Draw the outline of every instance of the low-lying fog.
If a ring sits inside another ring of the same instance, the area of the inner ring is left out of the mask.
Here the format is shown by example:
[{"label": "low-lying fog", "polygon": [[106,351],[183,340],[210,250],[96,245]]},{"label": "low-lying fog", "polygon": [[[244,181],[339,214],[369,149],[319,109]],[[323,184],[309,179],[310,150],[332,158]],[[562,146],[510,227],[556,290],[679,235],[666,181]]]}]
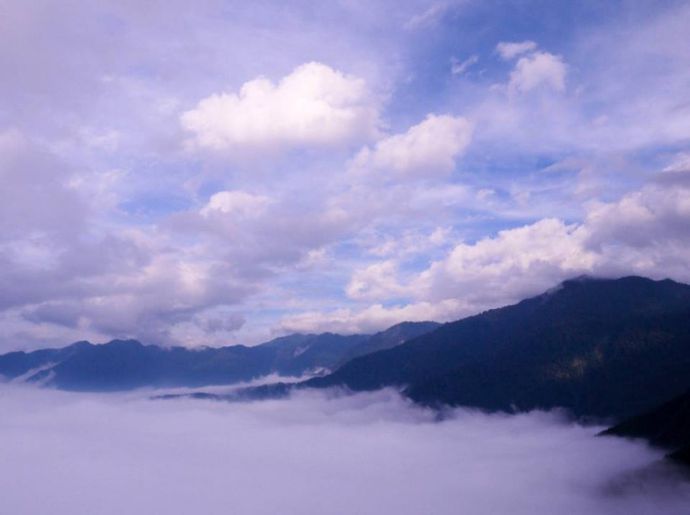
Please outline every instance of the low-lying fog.
[{"label": "low-lying fog", "polygon": [[657,464],[661,454],[641,444],[594,436],[599,428],[576,426],[555,414],[491,415],[458,409],[440,423],[432,412],[410,405],[393,391],[347,396],[318,392],[301,392],[290,399],[241,404],[181,399],[150,401],[145,393],[114,395],[77,394],[2,385],[0,391],[0,514],[265,514],[269,515],[352,514],[570,514],[688,514],[690,486],[678,480],[672,468]]}]

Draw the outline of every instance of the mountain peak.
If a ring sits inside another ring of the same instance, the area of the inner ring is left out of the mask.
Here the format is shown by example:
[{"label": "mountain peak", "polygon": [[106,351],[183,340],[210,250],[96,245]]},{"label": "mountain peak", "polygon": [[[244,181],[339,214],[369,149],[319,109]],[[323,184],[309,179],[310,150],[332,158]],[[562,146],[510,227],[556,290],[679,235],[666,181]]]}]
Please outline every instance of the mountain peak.
[{"label": "mountain peak", "polygon": [[103,345],[105,345],[111,348],[132,349],[138,349],[144,347],[142,343],[137,340],[133,339],[115,339]]},{"label": "mountain peak", "polygon": [[94,345],[90,342],[85,340],[81,340],[73,343],[67,347],[67,348],[75,351],[91,347]]},{"label": "mountain peak", "polygon": [[586,274],[583,274],[578,276],[564,280],[559,286],[573,286],[596,283],[602,284],[609,284],[648,285],[671,285],[688,286],[668,278],[657,280],[646,277],[634,275],[615,277],[605,277]]}]

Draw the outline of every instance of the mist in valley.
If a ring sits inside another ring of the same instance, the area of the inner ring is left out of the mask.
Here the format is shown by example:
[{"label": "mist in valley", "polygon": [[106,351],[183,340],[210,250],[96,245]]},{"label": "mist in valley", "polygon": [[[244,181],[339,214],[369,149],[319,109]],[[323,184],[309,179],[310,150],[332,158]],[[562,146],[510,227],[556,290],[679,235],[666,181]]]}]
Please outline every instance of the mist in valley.
[{"label": "mist in valley", "polygon": [[150,390],[123,394],[81,394],[7,385],[0,390],[0,475],[3,479],[0,513],[117,514],[125,513],[208,514],[246,513],[251,514],[489,514],[502,513],[525,514],[579,513],[602,514],[687,513],[690,489],[675,469],[661,461],[663,454],[642,443],[595,436],[601,427],[576,425],[562,413],[488,414],[462,408],[440,413],[415,406],[391,389],[351,396],[335,390],[295,392],[288,399],[246,403],[231,403],[188,399],[150,400]]}]

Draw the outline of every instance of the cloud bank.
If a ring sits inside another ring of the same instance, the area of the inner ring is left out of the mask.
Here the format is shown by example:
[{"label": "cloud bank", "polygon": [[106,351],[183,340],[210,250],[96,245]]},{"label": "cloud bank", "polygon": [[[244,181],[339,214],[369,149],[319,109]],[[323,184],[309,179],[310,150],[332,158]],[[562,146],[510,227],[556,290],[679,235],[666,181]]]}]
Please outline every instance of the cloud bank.
[{"label": "cloud bank", "polygon": [[677,482],[669,468],[655,464],[661,455],[640,444],[594,437],[597,428],[575,426],[552,414],[490,415],[456,409],[439,423],[432,412],[416,408],[391,391],[351,396],[308,392],[288,400],[243,404],[230,404],[201,401],[148,401],[134,395],[82,395],[4,387],[0,401],[3,416],[0,422],[0,473],[4,486],[0,502],[2,513],[88,513],[99,515],[128,513],[209,514],[235,513],[268,514],[448,514],[611,514],[686,513],[690,487]]}]

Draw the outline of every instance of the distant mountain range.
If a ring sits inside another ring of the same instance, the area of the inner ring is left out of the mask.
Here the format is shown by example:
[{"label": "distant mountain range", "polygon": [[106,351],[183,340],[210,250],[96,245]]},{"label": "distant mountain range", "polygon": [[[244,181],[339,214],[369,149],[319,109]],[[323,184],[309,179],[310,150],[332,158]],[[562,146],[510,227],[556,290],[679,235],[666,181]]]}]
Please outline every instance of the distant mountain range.
[{"label": "distant mountain range", "polygon": [[95,345],[88,342],[79,342],[60,349],[44,349],[31,352],[13,352],[0,356],[0,374],[8,379],[35,382],[66,390],[95,391],[117,391],[149,386],[159,387],[198,386],[229,384],[250,380],[270,374],[299,377],[305,374],[327,372],[346,361],[348,357],[391,347],[436,328],[439,324],[431,322],[410,323],[405,322],[373,335],[299,334],[282,337],[254,347],[239,345],[216,348],[189,349],[181,347],[162,347],[143,344],[135,340],[115,340],[108,343]]}]

